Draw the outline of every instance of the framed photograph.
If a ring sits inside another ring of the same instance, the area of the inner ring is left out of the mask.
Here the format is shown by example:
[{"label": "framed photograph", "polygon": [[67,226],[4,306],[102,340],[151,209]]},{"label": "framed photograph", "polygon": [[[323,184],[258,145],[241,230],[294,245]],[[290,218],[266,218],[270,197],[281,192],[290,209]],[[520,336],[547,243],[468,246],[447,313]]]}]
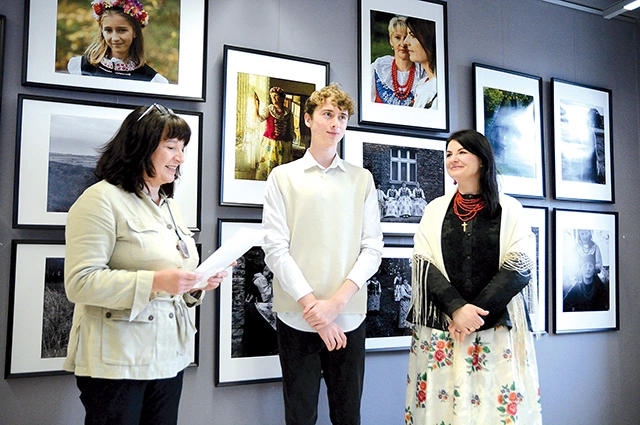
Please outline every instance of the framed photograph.
[{"label": "framed photograph", "polygon": [[615,203],[615,197],[613,176],[612,121],[612,107],[611,90],[583,85],[551,78],[551,87],[553,102],[554,164],[555,174],[555,199],[610,203]]},{"label": "framed photograph", "polygon": [[479,64],[473,63],[475,117],[476,121],[476,130],[484,134],[490,141],[493,149],[503,191],[516,196],[525,197],[543,198],[545,194],[542,107],[542,78],[525,74]]},{"label": "framed photograph", "polygon": [[542,334],[547,333],[548,329],[547,300],[547,249],[548,209],[545,207],[525,206],[524,209],[527,219],[531,224],[531,228],[536,240],[536,287],[537,293],[528,295],[536,299],[537,303],[528,302],[528,306],[535,306],[535,308],[530,308],[529,315],[534,333]]},{"label": "framed photograph", "polygon": [[347,128],[343,141],[344,149],[344,159],[352,164],[364,167],[372,173],[377,191],[382,231],[386,234],[407,234],[412,235],[416,232],[425,207],[431,201],[449,191],[456,190],[452,180],[445,171],[445,159],[446,141],[441,139],[404,136],[378,131]]},{"label": "framed photograph", "polygon": [[[218,308],[219,314],[216,371],[216,386],[255,382],[262,382],[281,379],[282,374],[278,356],[276,332],[276,320],[272,310],[272,291],[273,275],[264,262],[264,253],[259,245],[251,249],[237,260],[238,264],[230,270],[228,275],[218,289]],[[243,227],[261,229],[261,223],[257,220],[240,220],[220,219],[218,223],[219,227],[219,246],[224,243]]]},{"label": "framed photograph", "polygon": [[[142,37],[132,37],[126,62],[112,60],[108,38],[98,38],[101,28],[94,18],[91,2],[87,0],[26,0],[25,5],[25,24],[23,84],[35,86],[55,86],[70,89],[98,92],[123,92],[129,94],[205,101],[205,51],[207,4],[206,0],[166,0],[161,3],[142,0],[143,8],[131,21],[132,32],[141,32]],[[109,49],[104,57],[90,55],[85,52],[105,47]],[[140,65],[141,53],[146,59],[146,64]],[[109,15],[100,13],[102,18]]]},{"label": "framed photograph", "polygon": [[[66,358],[74,306],[67,298],[64,287],[64,266],[65,246],[63,241],[19,240],[12,240],[12,249],[8,330],[5,378],[12,378],[47,375],[66,374],[62,367]],[[187,309],[199,328],[199,307]],[[197,365],[198,357],[197,349],[199,338],[197,333],[195,339],[194,361],[193,365]],[[24,299],[33,301],[25,303]]]},{"label": "framed photograph", "polygon": [[[14,192],[14,208],[13,225],[17,228],[52,228],[64,226],[69,208],[87,187],[96,182],[94,174],[100,148],[114,136],[125,117],[133,110],[136,106],[93,102],[84,102],[45,97],[19,95]],[[200,230],[200,184],[202,129],[202,113],[174,111],[189,124],[193,133],[186,149],[186,162],[181,165],[181,176],[177,183],[175,198],[180,205],[187,225],[194,231]]]},{"label": "framed photograph", "polygon": [[379,124],[404,128],[411,127],[417,129],[447,132],[449,127],[447,43],[447,2],[432,0],[359,0],[359,123],[364,124]]},{"label": "framed photograph", "polygon": [[555,209],[555,238],[554,333],[562,333],[619,330],[618,279],[618,213],[612,212],[578,211]]},{"label": "framed photograph", "polygon": [[304,123],[304,104],[312,92],[329,84],[329,63],[325,62],[225,45],[224,50],[224,87],[221,186],[221,205],[262,206],[266,180],[273,167],[302,157],[310,143],[310,131]]},{"label": "framed photograph", "polygon": [[[264,262],[264,253],[260,245],[251,249],[241,257],[220,286],[218,300],[219,313],[216,371],[216,386],[274,381],[282,378],[278,355],[276,329],[276,320],[272,310],[272,294],[273,274]],[[366,343],[367,351],[404,349],[409,347],[411,330],[406,320],[411,294],[411,259],[412,247],[384,247],[381,267],[367,283],[369,297],[368,304]],[[243,227],[261,229],[261,223],[257,220],[219,219],[219,244],[224,243]]]},{"label": "framed photograph", "polygon": [[407,320],[411,298],[411,259],[413,246],[385,246],[383,250],[382,261],[378,271],[367,282],[368,299],[367,304],[366,333],[366,351],[372,351],[406,349],[410,348],[411,325]]}]

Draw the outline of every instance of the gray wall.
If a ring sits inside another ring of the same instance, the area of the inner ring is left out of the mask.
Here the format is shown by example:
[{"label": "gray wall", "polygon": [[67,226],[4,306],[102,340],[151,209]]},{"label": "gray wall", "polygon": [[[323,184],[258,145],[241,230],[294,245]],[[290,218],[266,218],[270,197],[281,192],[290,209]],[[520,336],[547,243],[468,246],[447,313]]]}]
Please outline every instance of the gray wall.
[{"label": "gray wall", "polygon": [[[636,307],[640,292],[639,240],[638,142],[639,116],[639,31],[638,24],[612,20],[534,0],[449,0],[448,7],[450,116],[452,130],[473,127],[471,63],[475,61],[540,76],[544,79],[544,108],[547,173],[547,193],[551,194],[551,148],[549,79],[553,77],[611,89],[613,93],[613,139],[615,163],[616,204],[604,205],[553,201],[549,195],[545,200],[522,200],[527,205],[620,212],[619,233],[620,332],[547,335],[537,342],[544,419],[546,424],[634,424],[640,416],[640,406],[635,400],[640,389],[640,373],[635,363],[640,345],[640,310]],[[170,107],[204,112],[202,231],[199,237],[205,254],[213,251],[217,238],[217,218],[260,218],[260,209],[222,207],[218,205],[220,153],[223,43],[330,61],[332,81],[340,82],[348,92],[357,95],[357,0],[224,0],[210,2],[208,19],[207,103],[162,101]],[[21,86],[23,19],[23,0],[0,0],[0,14],[7,15],[7,38],[0,124],[0,279],[0,364],[4,364],[7,330],[11,239],[63,239],[63,231],[40,231],[11,229],[17,110],[17,94],[22,93],[129,104],[148,103],[154,99],[84,93]],[[280,382],[227,387],[214,387],[214,350],[216,311],[213,297],[207,297],[201,312],[200,367],[187,370],[181,408],[181,424],[283,424]],[[0,424],[81,424],[83,413],[73,376],[55,376],[0,380]],[[363,405],[364,424],[402,424],[407,352],[368,353]],[[319,424],[329,424],[325,394],[321,396]],[[26,304],[40,300],[19,300]],[[350,125],[358,125],[355,116]]]}]

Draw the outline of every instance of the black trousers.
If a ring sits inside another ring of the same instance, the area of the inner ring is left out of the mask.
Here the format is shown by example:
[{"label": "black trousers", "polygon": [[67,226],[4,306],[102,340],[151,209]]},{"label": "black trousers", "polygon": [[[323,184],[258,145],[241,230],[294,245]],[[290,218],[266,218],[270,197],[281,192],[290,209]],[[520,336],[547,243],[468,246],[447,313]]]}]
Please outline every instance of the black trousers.
[{"label": "black trousers", "polygon": [[176,425],[183,380],[183,370],[176,377],[155,380],[106,379],[76,376],[77,385],[81,393],[80,398],[86,411],[85,425]]},{"label": "black trousers", "polygon": [[312,425],[316,423],[318,412],[317,408],[321,376],[326,382],[331,421],[333,425],[360,425],[360,410],[364,376],[364,361],[366,328],[364,322],[356,330],[347,333],[347,347],[329,352],[318,333],[298,331],[278,320],[277,327],[279,355],[283,376],[283,388],[285,411],[285,420],[287,425]]}]

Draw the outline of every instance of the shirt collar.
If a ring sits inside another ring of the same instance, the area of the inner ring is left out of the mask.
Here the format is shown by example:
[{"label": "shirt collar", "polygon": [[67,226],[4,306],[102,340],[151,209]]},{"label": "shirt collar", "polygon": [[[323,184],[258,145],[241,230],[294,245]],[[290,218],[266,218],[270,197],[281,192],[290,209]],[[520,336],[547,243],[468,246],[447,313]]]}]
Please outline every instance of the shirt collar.
[{"label": "shirt collar", "polygon": [[344,160],[341,159],[337,153],[336,154],[331,164],[326,168],[317,162],[311,153],[307,150],[304,155],[300,160],[304,169],[306,170],[311,168],[316,167],[325,172],[335,168],[341,169],[342,171],[346,171]]}]

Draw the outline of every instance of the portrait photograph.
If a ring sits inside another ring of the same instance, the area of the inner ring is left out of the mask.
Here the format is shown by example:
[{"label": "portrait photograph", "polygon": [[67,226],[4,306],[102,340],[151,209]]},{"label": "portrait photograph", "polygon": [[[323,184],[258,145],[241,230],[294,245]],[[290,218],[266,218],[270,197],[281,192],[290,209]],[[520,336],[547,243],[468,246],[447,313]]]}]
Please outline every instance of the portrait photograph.
[{"label": "portrait photograph", "polygon": [[315,88],[314,84],[271,78],[267,76],[238,73],[238,92],[236,118],[236,132],[235,179],[246,180],[265,181],[273,168],[278,165],[287,163],[302,157],[309,146],[311,137],[309,128],[304,124],[304,104]]},{"label": "portrait photograph", "polygon": [[25,35],[27,50],[23,80],[26,85],[51,85],[80,90],[125,92],[136,95],[152,95],[204,101],[204,51],[206,4],[205,0],[101,0],[92,2],[88,0],[30,0],[27,4],[28,31]]},{"label": "portrait photograph", "polygon": [[474,63],[473,65],[476,130],[485,135],[492,145],[503,191],[509,194],[522,197],[544,197],[544,158],[542,134],[542,78],[516,72]]},{"label": "portrait photograph", "polygon": [[555,294],[556,332],[618,329],[617,285],[617,213],[590,212],[562,210],[558,209],[555,213],[556,219],[556,241]]},{"label": "portrait photograph", "polygon": [[[96,102],[86,103],[54,98],[19,95],[19,125],[16,161],[17,165],[15,185],[17,204],[14,210],[14,226],[19,228],[56,227],[64,226],[69,208],[88,187],[97,182],[94,172],[102,147],[115,135],[123,120],[136,107],[127,105],[115,105]],[[199,230],[199,194],[201,127],[201,113],[174,111],[188,123],[192,131],[190,141],[185,150],[185,163],[180,166],[181,175],[176,184],[175,199],[180,204],[186,224],[193,230]],[[43,170],[34,174],[33,169]]]},{"label": "portrait photograph", "polygon": [[329,63],[320,61],[226,45],[224,49],[224,85],[221,190],[221,205],[262,206],[267,177],[276,166],[290,162],[303,156],[310,143],[310,132],[304,122],[304,104],[312,92],[328,85]]},{"label": "portrait photograph", "polygon": [[416,231],[426,205],[437,197],[444,195],[446,191],[455,189],[453,182],[445,171],[445,152],[446,142],[439,139],[411,137],[376,131],[348,128],[345,133],[344,142],[344,159],[352,164],[364,167],[372,173],[376,188],[382,231],[386,234],[412,234]]},{"label": "portrait photograph", "polygon": [[614,203],[613,160],[611,125],[611,90],[576,84],[552,78],[551,82],[553,98],[553,118],[555,177],[555,199],[566,199]]},{"label": "portrait photograph", "polygon": [[448,131],[447,55],[446,2],[415,0],[401,0],[390,3],[383,0],[360,0],[360,69],[360,122],[391,125],[443,131]]}]

